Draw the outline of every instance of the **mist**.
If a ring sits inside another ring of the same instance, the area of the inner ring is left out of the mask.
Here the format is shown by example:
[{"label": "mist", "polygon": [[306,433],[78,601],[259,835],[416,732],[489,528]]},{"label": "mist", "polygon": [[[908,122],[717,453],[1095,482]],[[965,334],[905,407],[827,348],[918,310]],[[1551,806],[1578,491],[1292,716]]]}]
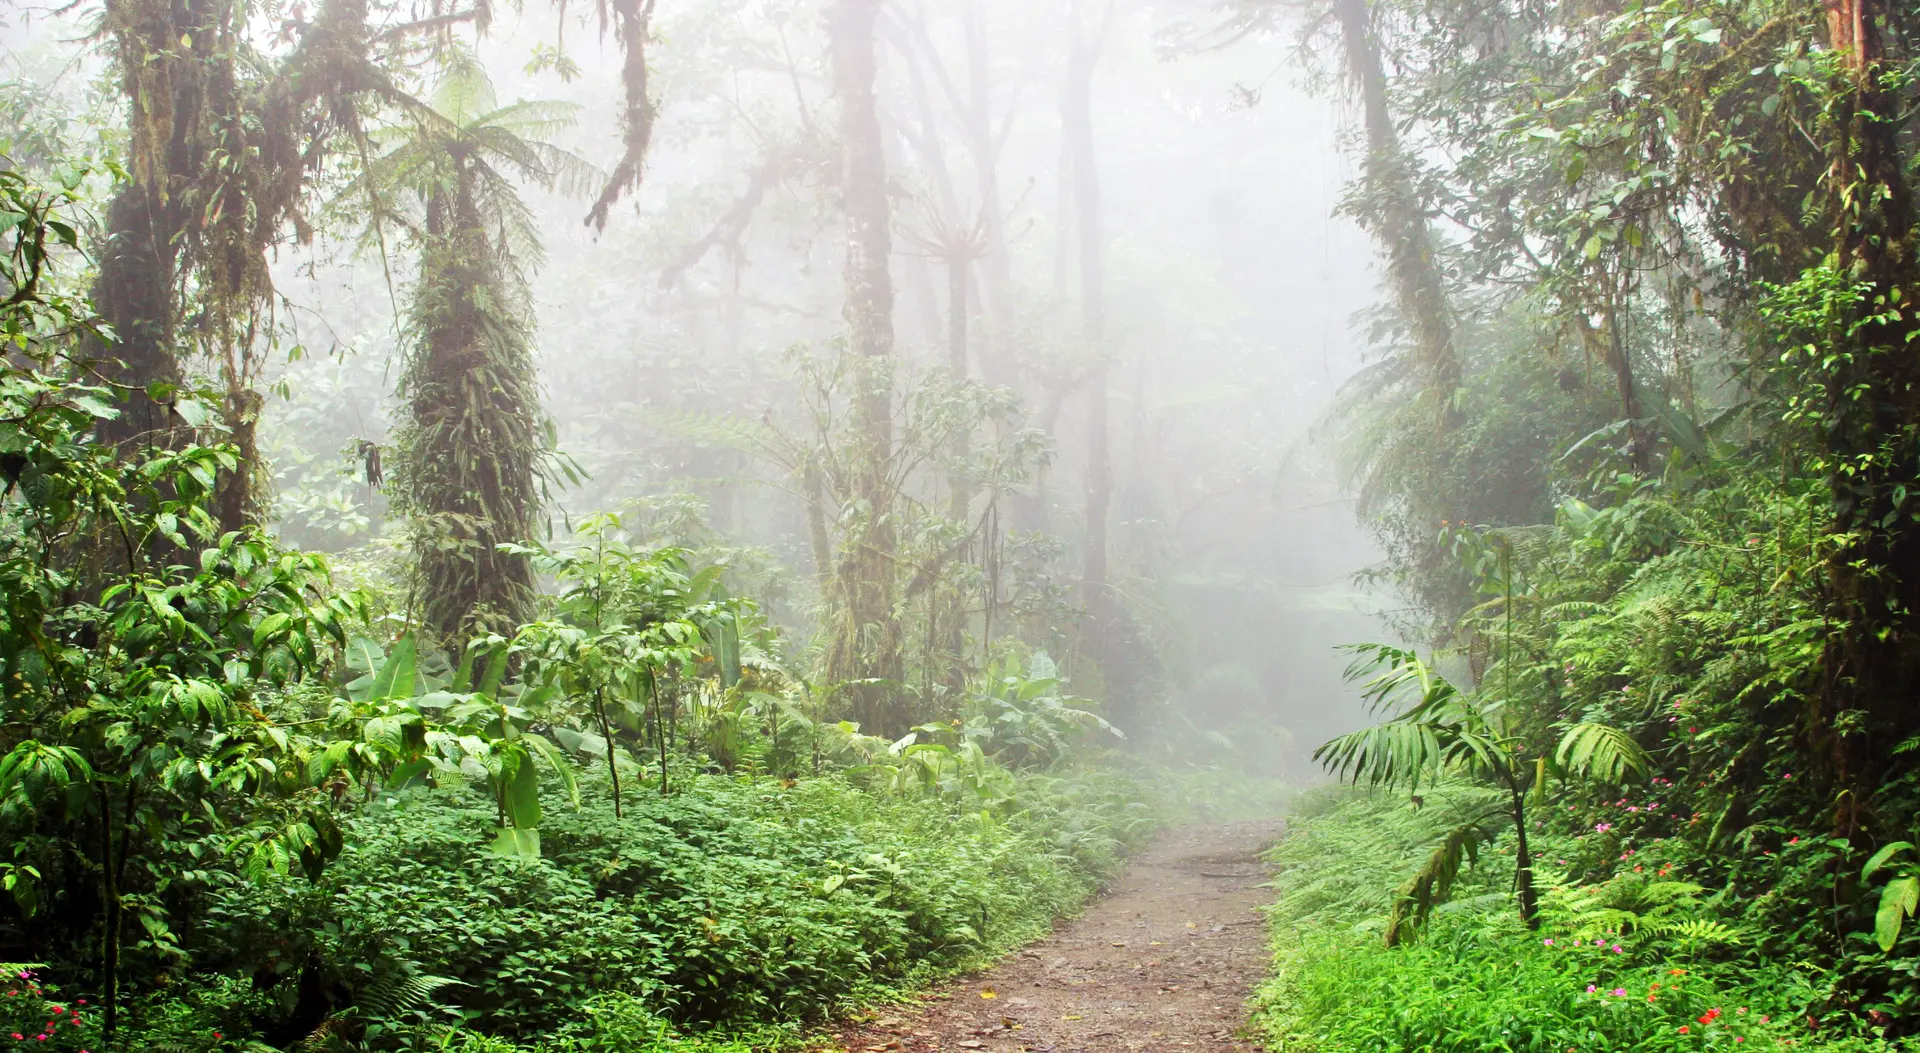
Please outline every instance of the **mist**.
[{"label": "mist", "polygon": [[[1238,743],[1227,755],[1258,770],[1304,772],[1304,751],[1351,722],[1332,647],[1372,633],[1351,576],[1377,559],[1345,501],[1327,447],[1312,441],[1338,387],[1360,364],[1351,320],[1373,291],[1372,251],[1354,225],[1333,215],[1345,174],[1342,115],[1260,47],[1161,58],[1155,45],[1180,11],[1149,5],[1086,6],[1083,35],[1105,22],[1089,94],[1104,240],[1106,338],[1095,348],[1084,339],[1073,186],[1064,178],[1062,121],[1069,5],[988,4],[977,10],[903,6],[884,15],[878,88],[894,229],[894,329],[903,371],[936,377],[949,361],[949,279],[933,238],[982,221],[978,171],[967,142],[970,19],[978,18],[1004,250],[968,266],[969,371],[1019,398],[1017,425],[1045,434],[1046,462],[1001,511],[1006,528],[1047,533],[1059,546],[1035,573],[1070,587],[1084,562],[1089,367],[1103,360],[1111,408],[1113,576],[1159,667],[1155,688],[1174,720]],[[578,223],[578,202],[543,202],[551,262],[537,276],[542,374],[565,448],[593,477],[560,500],[573,513],[686,494],[730,543],[764,548],[786,575],[779,615],[805,639],[814,604],[804,524],[792,477],[687,426],[702,419],[765,420],[790,433],[805,430],[785,352],[829,348],[841,335],[840,233],[829,148],[772,185],[736,238],[683,263],[728,220],[770,154],[801,148],[832,116],[819,14],[742,4],[735,10],[661,19],[663,41],[754,41],[772,68],[727,68],[726,52],[659,48],[660,116],[645,183],[602,233]],[[503,79],[515,96],[566,98],[581,105],[579,154],[612,157],[618,70],[586,31],[578,81]],[[545,14],[524,17],[489,44],[490,68],[509,69],[555,31]],[[1079,652],[1068,608],[1055,608],[1032,625],[1072,677]],[[916,488],[931,500],[939,485],[923,477]]]},{"label": "mist", "polygon": [[[894,398],[904,402],[952,377],[952,240],[976,238],[964,261],[967,380],[1002,399],[981,434],[1025,450],[999,493],[975,495],[963,520],[989,542],[1002,631],[1055,659],[1077,693],[1111,691],[1084,645],[1091,391],[1104,392],[1111,493],[1104,542],[1108,589],[1122,610],[1138,745],[1273,774],[1306,775],[1306,750],[1358,719],[1340,688],[1338,645],[1380,634],[1373,611],[1392,604],[1355,581],[1381,557],[1358,521],[1326,435],[1336,393],[1365,359],[1357,313],[1374,299],[1377,277],[1371,243],[1336,207],[1353,172],[1353,114],[1271,39],[1193,46],[1194,28],[1215,18],[1205,4],[981,3],[888,5],[878,24],[876,88],[892,239]],[[820,646],[824,596],[793,451],[823,440],[800,364],[844,354],[844,231],[826,12],[814,4],[718,3],[659,9],[648,56],[656,112],[642,177],[598,226],[584,221],[593,194],[523,185],[541,256],[525,259],[538,383],[561,470],[547,473],[540,529],[562,541],[586,515],[616,511],[650,543],[685,545],[730,564],[799,654]],[[349,174],[335,177],[312,242],[279,244],[271,268],[284,331],[263,367],[259,437],[272,478],[269,526],[290,544],[333,554],[343,567],[384,567],[403,557],[402,519],[367,478],[368,451],[393,447],[406,293],[418,276],[395,232],[358,228]],[[621,157],[621,51],[593,8],[500,9],[484,33],[460,32],[445,45],[470,49],[499,100],[567,103],[572,112],[544,137],[605,174]],[[52,86],[76,100],[98,60],[53,19],[13,27],[15,65],[59,72]],[[905,499],[940,512],[950,486],[930,462],[901,478]],[[1073,91],[1084,89],[1092,181],[1075,185]],[[978,610],[964,629],[976,664],[996,647]],[[1086,251],[1103,271],[1097,292],[1083,284]],[[1102,333],[1088,333],[1088,295],[1098,296]]]}]

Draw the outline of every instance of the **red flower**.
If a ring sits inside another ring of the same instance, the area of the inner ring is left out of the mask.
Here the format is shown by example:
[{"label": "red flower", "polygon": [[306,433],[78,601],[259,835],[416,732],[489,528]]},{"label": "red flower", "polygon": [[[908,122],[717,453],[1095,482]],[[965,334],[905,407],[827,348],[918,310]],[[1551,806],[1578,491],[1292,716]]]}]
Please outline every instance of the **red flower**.
[{"label": "red flower", "polygon": [[1678,1032],[1681,1034],[1688,1034],[1690,1031],[1690,1027],[1683,1025],[1678,1028]]},{"label": "red flower", "polygon": [[1698,1022],[1704,1025],[1711,1024],[1720,1016],[1722,1011],[1716,1007],[1708,1010],[1705,1014],[1698,1018]]}]

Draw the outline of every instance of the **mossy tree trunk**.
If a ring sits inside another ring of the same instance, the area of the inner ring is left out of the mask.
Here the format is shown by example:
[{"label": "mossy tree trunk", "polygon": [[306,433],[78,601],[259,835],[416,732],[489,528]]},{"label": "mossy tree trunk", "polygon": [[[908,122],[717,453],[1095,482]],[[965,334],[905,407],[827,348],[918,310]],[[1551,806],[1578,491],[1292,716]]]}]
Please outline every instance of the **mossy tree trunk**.
[{"label": "mossy tree trunk", "polygon": [[419,277],[411,309],[408,356],[400,387],[406,414],[396,478],[404,511],[414,518],[417,592],[425,626],[450,644],[475,631],[510,631],[531,616],[535,586],[527,557],[499,550],[502,543],[525,543],[533,537],[539,508],[538,460],[546,446],[531,347],[531,315],[524,284],[492,238],[476,200],[471,161],[456,159],[456,185],[429,198]]},{"label": "mossy tree trunk", "polygon": [[826,678],[832,684],[845,684],[855,717],[870,734],[902,733],[910,718],[898,693],[903,671],[901,634],[895,612],[895,551],[892,396],[894,344],[890,212],[886,183],[886,162],[876,96],[878,74],[875,35],[882,0],[838,0],[829,15],[832,80],[840,111],[841,185],[847,229],[844,315],[853,363],[855,448],[850,453],[850,506],[843,515],[843,530],[830,587]]}]

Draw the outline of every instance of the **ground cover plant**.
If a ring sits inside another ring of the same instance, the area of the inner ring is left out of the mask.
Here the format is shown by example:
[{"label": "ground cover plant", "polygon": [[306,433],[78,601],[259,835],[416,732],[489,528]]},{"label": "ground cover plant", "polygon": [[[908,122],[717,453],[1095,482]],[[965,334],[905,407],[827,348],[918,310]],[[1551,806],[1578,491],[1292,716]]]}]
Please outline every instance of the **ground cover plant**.
[{"label": "ground cover plant", "polygon": [[1635,862],[1607,881],[1588,886],[1578,879],[1610,831],[1579,833],[1566,824],[1543,823],[1538,833],[1541,923],[1529,928],[1510,907],[1515,867],[1512,836],[1497,836],[1459,873],[1450,901],[1435,909],[1417,940],[1387,946],[1387,918],[1406,883],[1453,824],[1484,814],[1494,795],[1469,783],[1444,781],[1423,791],[1417,809],[1402,795],[1353,789],[1313,791],[1304,798],[1288,837],[1270,853],[1280,894],[1271,914],[1275,969],[1256,999],[1256,1021],[1270,1049],[1289,1051],[1506,1049],[1542,1053],[1572,1049],[1692,1050],[1701,1048],[1883,1050],[1913,1048],[1830,1016],[1832,972],[1813,961],[1780,953],[1780,942],[1731,924],[1709,891],[1676,875],[1677,861],[1655,849],[1628,850]]}]

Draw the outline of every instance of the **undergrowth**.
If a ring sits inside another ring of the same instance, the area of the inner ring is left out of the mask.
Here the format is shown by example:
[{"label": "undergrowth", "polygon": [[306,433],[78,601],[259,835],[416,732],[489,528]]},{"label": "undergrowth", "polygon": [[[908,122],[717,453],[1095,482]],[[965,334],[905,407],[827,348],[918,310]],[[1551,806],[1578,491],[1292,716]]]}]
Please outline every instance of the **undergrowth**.
[{"label": "undergrowth", "polygon": [[1270,852],[1279,899],[1270,910],[1275,969],[1255,998],[1255,1022],[1275,1053],[1433,1053],[1820,1049],[1864,1052],[1920,1049],[1912,1040],[1894,1044],[1815,1016],[1830,981],[1815,964],[1762,953],[1739,931],[1715,924],[1699,889],[1640,863],[1597,888],[1572,883],[1565,869],[1582,843],[1542,822],[1533,842],[1541,864],[1542,927],[1527,930],[1510,906],[1514,869],[1510,833],[1489,843],[1415,942],[1390,949],[1382,938],[1392,898],[1447,831],[1486,812],[1490,791],[1462,783],[1423,790],[1417,806],[1405,795],[1329,788],[1301,795],[1289,836]]},{"label": "undergrowth", "polygon": [[[232,952],[298,965],[314,957],[363,992],[415,992],[411,1000],[388,998],[354,1041],[389,1049],[630,1053],[654,1050],[765,1048],[799,1040],[805,1026],[857,1005],[896,999],[936,978],[975,967],[1045,933],[1055,918],[1073,913],[1120,867],[1125,851],[1156,827],[1156,811],[1124,773],[1092,767],[1015,776],[1013,794],[989,809],[953,796],[873,790],[846,773],[802,780],[712,775],[686,778],[672,797],[630,796],[618,821],[593,778],[583,779],[580,809],[555,808],[545,819],[540,857],[520,860],[490,852],[479,835],[494,822],[493,810],[466,794],[421,789],[381,795],[349,823],[346,852],[318,883],[235,884],[216,893],[210,920],[235,943]],[[251,1034],[246,1000],[167,996],[146,1007],[147,1040],[159,1047],[213,1034]]]}]

